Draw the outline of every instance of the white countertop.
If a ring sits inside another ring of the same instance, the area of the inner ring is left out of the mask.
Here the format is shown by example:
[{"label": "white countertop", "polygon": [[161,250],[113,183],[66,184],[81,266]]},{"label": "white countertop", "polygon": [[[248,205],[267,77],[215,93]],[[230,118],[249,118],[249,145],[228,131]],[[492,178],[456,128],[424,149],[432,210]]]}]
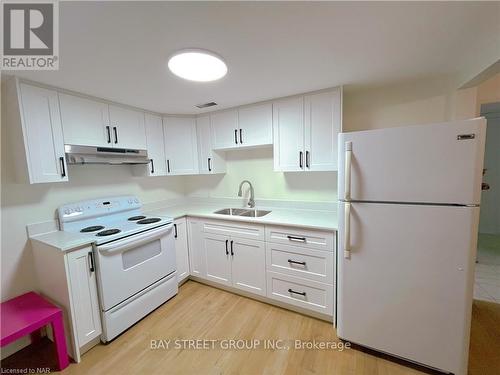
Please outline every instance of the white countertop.
[{"label": "white countertop", "polygon": [[79,248],[84,246],[89,245],[93,242],[88,236],[81,235],[77,233],[73,233],[61,231],[52,232],[36,235],[30,237],[31,241],[35,241],[58,249],[62,251],[67,251],[72,249]]},{"label": "white countertop", "polygon": [[[150,215],[155,215],[179,218],[186,216],[192,216],[213,219],[225,220],[272,225],[279,225],[301,227],[312,229],[333,231],[337,230],[338,224],[337,213],[333,211],[263,207],[256,207],[259,209],[267,209],[273,211],[262,217],[256,218],[224,215],[212,213],[215,211],[230,206],[224,206],[211,204],[187,203],[178,205],[149,210],[144,212]],[[84,246],[89,245],[93,242],[89,236],[60,231],[54,231],[52,232],[30,236],[31,240],[56,248],[62,251],[66,251]]]},{"label": "white countertop", "polygon": [[265,207],[256,207],[259,209],[268,209],[272,212],[264,216],[255,218],[251,217],[231,216],[227,215],[215,214],[212,212],[224,208],[217,205],[186,204],[188,205],[179,205],[147,211],[151,215],[157,215],[178,218],[185,216],[190,216],[245,222],[272,225],[280,225],[302,227],[313,229],[335,231],[338,227],[337,213],[333,211],[310,210],[304,209],[289,209]]}]

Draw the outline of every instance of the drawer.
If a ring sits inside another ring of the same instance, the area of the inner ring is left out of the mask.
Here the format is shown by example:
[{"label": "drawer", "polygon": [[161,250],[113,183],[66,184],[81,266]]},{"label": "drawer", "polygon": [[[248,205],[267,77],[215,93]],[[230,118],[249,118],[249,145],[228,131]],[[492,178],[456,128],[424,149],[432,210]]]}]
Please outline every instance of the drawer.
[{"label": "drawer", "polygon": [[267,271],[267,296],[272,299],[310,310],[328,315],[333,317],[333,286],[278,273]]},{"label": "drawer", "polygon": [[266,262],[267,270],[281,273],[327,284],[333,284],[334,264],[334,253],[330,251],[315,250],[296,246],[270,243],[266,243]]},{"label": "drawer", "polygon": [[287,227],[273,226],[266,226],[266,241],[268,242],[279,243],[316,249],[330,251],[334,251],[334,242],[335,236],[334,232],[322,231]]},{"label": "drawer", "polygon": [[220,220],[205,220],[203,223],[203,232],[208,233],[214,234],[218,234],[235,237],[246,238],[255,240],[264,241],[265,239],[265,233],[263,225],[244,223],[240,223],[228,221]]}]

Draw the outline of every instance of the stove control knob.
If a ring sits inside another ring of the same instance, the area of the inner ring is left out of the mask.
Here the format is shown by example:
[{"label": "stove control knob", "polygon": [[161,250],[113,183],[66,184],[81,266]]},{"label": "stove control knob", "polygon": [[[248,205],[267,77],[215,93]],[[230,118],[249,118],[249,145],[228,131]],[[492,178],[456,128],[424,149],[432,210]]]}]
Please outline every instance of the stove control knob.
[{"label": "stove control knob", "polygon": [[69,215],[70,211],[69,209],[65,209],[64,212],[65,215]]},{"label": "stove control knob", "polygon": [[139,201],[136,197],[134,200],[135,203],[139,203]]}]

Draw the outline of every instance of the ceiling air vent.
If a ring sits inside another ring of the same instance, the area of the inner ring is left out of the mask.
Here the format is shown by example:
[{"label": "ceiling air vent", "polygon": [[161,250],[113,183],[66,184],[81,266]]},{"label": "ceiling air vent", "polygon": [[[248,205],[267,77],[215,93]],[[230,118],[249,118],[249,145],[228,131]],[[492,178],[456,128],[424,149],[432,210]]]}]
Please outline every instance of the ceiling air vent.
[{"label": "ceiling air vent", "polygon": [[210,107],[215,106],[218,104],[215,102],[207,102],[209,103],[200,104],[196,105],[196,107],[201,109]]}]

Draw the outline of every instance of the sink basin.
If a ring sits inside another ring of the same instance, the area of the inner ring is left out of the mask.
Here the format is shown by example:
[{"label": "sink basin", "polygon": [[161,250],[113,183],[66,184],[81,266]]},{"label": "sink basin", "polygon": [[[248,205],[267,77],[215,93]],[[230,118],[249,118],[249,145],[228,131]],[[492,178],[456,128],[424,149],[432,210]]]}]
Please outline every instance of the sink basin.
[{"label": "sink basin", "polygon": [[272,211],[266,210],[251,209],[237,208],[226,208],[215,211],[214,214],[217,214],[233,216],[254,217],[261,217],[266,215],[270,213]]},{"label": "sink basin", "polygon": [[239,214],[239,216],[252,217],[261,217],[266,215],[270,213],[272,211],[267,210],[263,210],[251,209],[252,210],[247,210],[243,213]]}]

